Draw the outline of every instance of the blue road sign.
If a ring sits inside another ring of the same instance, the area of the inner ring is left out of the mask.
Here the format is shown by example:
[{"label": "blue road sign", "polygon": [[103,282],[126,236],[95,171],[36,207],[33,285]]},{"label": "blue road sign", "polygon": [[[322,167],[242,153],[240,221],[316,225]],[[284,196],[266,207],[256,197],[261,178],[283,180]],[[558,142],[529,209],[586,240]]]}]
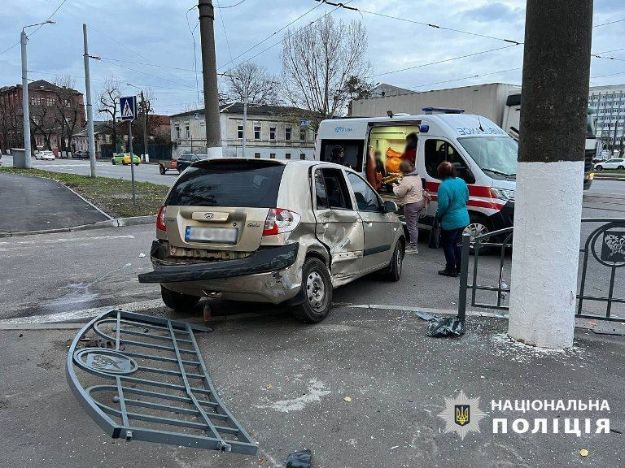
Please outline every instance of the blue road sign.
[{"label": "blue road sign", "polygon": [[121,119],[123,121],[133,121],[136,117],[136,96],[130,96],[126,97],[120,97],[120,101]]}]

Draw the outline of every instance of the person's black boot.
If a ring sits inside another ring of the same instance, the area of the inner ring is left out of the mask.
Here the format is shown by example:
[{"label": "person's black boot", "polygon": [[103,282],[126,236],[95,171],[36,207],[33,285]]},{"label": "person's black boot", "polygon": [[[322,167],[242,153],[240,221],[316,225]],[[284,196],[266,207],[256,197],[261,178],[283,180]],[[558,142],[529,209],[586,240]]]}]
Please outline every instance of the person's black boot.
[{"label": "person's black boot", "polygon": [[447,268],[446,268],[443,270],[438,271],[438,274],[444,276],[455,277],[459,276],[458,275],[455,270],[451,270]]}]

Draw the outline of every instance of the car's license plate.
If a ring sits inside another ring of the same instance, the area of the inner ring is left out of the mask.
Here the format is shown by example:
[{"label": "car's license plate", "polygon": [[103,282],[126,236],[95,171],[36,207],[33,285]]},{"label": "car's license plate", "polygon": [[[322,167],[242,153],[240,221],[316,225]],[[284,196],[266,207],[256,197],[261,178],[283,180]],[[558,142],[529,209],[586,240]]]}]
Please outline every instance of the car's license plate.
[{"label": "car's license plate", "polygon": [[185,240],[193,242],[207,242],[220,243],[235,244],[237,241],[238,233],[238,229],[234,228],[214,228],[192,227],[186,227],[185,234]]}]

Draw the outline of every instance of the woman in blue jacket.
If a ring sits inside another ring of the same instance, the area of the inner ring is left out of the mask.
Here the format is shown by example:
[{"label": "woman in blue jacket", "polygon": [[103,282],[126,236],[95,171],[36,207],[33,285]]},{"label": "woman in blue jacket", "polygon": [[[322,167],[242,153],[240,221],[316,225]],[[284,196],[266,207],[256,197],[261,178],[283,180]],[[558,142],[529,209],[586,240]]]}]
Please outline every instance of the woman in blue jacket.
[{"label": "woman in blue jacket", "polygon": [[455,176],[454,166],[449,161],[444,161],[437,167],[438,176],[442,181],[438,190],[438,204],[436,216],[441,226],[441,244],[444,251],[446,262],[445,269],[437,272],[441,275],[454,277],[458,276],[461,264],[461,241],[463,229],[469,224],[469,216],[467,208],[467,203],[469,199],[469,191],[465,181]]}]

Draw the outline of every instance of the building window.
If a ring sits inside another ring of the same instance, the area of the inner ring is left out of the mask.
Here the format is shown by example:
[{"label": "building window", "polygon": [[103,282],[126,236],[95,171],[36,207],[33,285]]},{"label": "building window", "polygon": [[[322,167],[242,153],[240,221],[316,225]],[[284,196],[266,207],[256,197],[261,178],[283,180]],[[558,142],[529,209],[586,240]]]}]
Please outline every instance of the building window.
[{"label": "building window", "polygon": [[303,153],[301,153],[300,156],[300,160],[304,160],[306,159],[306,155]]},{"label": "building window", "polygon": [[270,159],[275,159],[276,157],[276,153],[270,153]]},{"label": "building window", "polygon": [[255,156],[254,157],[258,159],[262,156],[261,155],[260,153],[255,153]]},{"label": "building window", "polygon": [[286,159],[289,160],[291,159],[291,153],[286,153],[285,156]]},{"label": "building window", "polygon": [[306,141],[306,130],[307,129],[303,128],[301,129],[300,130],[300,140],[302,141]]},{"label": "building window", "polygon": [[275,140],[276,138],[276,127],[270,127],[269,134],[270,141],[271,140]]},{"label": "building window", "polygon": [[286,127],[285,132],[285,139],[286,141],[290,141],[292,137],[292,128],[290,127]]},{"label": "building window", "polygon": [[46,101],[46,106],[50,106],[48,107],[54,106],[54,98],[50,97],[47,97],[45,103]]},{"label": "building window", "polygon": [[254,128],[254,136],[255,140],[260,140],[261,138],[261,129],[260,125],[255,125]]},{"label": "building window", "polygon": [[186,138],[190,138],[190,128],[188,124],[186,127],[185,125],[185,132]]},{"label": "building window", "polygon": [[243,125],[241,124],[239,125],[238,126],[238,139],[243,139]]},{"label": "building window", "polygon": [[178,126],[175,127],[176,137],[178,139],[180,139],[180,127]]}]

